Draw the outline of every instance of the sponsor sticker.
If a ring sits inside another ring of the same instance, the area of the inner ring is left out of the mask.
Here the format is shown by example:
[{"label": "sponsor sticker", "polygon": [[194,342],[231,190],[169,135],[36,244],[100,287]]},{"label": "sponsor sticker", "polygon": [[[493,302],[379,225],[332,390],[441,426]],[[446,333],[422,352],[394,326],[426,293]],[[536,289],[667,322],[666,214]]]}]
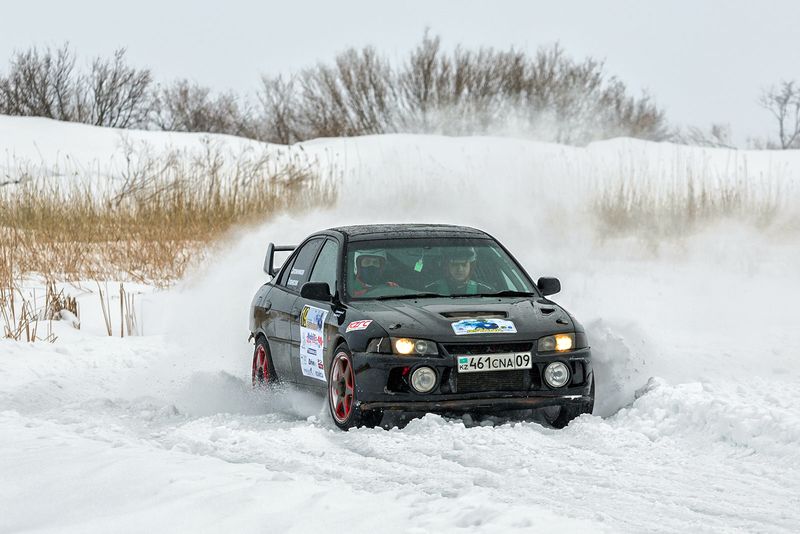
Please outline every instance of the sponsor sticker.
[{"label": "sponsor sticker", "polygon": [[323,381],[325,380],[323,358],[325,341],[323,328],[328,311],[310,306],[304,306],[300,316],[300,357],[301,369],[304,376],[308,376]]},{"label": "sponsor sticker", "polygon": [[468,319],[455,322],[451,324],[454,332],[457,335],[483,334],[498,333],[516,333],[517,331],[513,322],[501,319],[478,319]]},{"label": "sponsor sticker", "polygon": [[358,321],[354,321],[348,324],[346,331],[347,332],[364,330],[369,327],[373,320],[360,320]]},{"label": "sponsor sticker", "polygon": [[306,305],[303,309],[300,316],[300,326],[305,329],[320,333],[320,341],[323,335],[321,334],[323,325],[328,312],[325,310]]}]

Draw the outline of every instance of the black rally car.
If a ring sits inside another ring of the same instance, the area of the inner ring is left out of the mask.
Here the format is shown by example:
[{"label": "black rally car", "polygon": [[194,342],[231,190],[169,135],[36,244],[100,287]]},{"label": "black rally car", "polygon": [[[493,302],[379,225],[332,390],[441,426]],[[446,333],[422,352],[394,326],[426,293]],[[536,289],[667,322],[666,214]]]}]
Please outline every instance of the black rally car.
[{"label": "black rally car", "polygon": [[[264,270],[274,278],[256,293],[250,309],[250,331],[255,344],[251,375],[255,387],[280,380],[325,393],[332,417],[338,428],[378,425],[385,410],[450,413],[479,412],[485,413],[540,408],[549,424],[561,428],[581,413],[591,413],[594,401],[594,382],[589,345],[582,325],[546,296],[560,292],[560,282],[554,278],[539,278],[536,284],[503,246],[488,234],[473,228],[444,225],[394,225],[343,226],[315,233],[295,248],[269,245]],[[278,270],[273,267],[275,251],[293,252]]]}]

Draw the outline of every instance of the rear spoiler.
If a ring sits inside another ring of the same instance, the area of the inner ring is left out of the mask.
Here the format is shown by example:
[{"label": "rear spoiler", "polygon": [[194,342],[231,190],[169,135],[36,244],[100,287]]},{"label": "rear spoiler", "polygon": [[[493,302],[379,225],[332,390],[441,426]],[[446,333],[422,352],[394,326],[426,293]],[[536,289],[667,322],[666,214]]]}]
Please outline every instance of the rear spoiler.
[{"label": "rear spoiler", "polygon": [[289,252],[294,250],[297,246],[277,246],[272,243],[269,243],[263,267],[264,272],[274,277],[278,272],[280,265],[276,268],[273,264],[275,252]]}]

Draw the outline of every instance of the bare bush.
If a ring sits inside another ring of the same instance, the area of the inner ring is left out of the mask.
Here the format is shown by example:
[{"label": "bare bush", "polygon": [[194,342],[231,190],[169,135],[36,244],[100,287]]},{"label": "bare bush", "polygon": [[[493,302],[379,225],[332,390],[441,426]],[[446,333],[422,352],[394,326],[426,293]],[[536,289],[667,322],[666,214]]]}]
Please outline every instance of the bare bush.
[{"label": "bare bush", "polygon": [[152,122],[158,129],[172,131],[219,133],[250,137],[258,136],[249,109],[241,105],[237,96],[231,92],[213,95],[211,89],[185,79],[177,81],[170,86],[158,88],[153,94]]},{"label": "bare bush", "polygon": [[150,71],[131,67],[125,62],[125,49],[118,50],[111,59],[95,59],[88,74],[75,73],[75,57],[66,45],[57,51],[31,49],[12,58],[9,73],[0,77],[0,112],[13,115],[34,115],[115,127],[153,127],[165,130],[230,134],[285,144],[321,137],[350,136],[399,132],[455,135],[516,134],[542,140],[578,144],[615,136],[630,136],[661,141],[669,135],[664,114],[648,95],[632,96],[621,81],[606,74],[604,64],[592,58],[574,61],[557,45],[530,54],[513,49],[503,51],[491,48],[443,50],[440,39],[426,34],[404,62],[394,65],[371,48],[349,49],[337,55],[332,64],[319,64],[289,77],[263,78],[257,95],[258,110],[232,91],[214,95],[210,89],[184,79],[153,90]]},{"label": "bare bush", "polygon": [[66,44],[56,50],[31,48],[23,52],[18,52],[11,58],[8,74],[0,77],[0,113],[10,115],[37,116],[69,121],[76,120],[76,97],[79,83],[74,73],[75,56]]},{"label": "bare bush", "polygon": [[383,133],[389,130],[388,116],[393,109],[392,86],[393,82],[391,68],[371,47],[359,51],[351,49],[337,56],[333,66],[321,65],[301,72],[296,82],[299,93],[296,115],[299,128],[303,132],[303,138],[318,137],[350,136]]},{"label": "bare bush", "polygon": [[93,62],[89,75],[83,79],[80,103],[81,114],[77,117],[79,121],[101,126],[124,128],[142,126],[146,124],[149,111],[147,106],[148,98],[148,90],[152,80],[149,70],[130,67],[125,60],[125,49],[117,49],[112,59],[96,58]]},{"label": "bare bush", "polygon": [[400,107],[403,113],[396,127],[401,131],[425,131],[451,134],[472,133],[486,133],[494,124],[507,119],[508,112],[521,108],[527,88],[530,66],[525,55],[517,51],[499,52],[489,49],[481,49],[475,52],[458,48],[450,55],[443,53],[439,37],[431,38],[426,34],[421,42],[410,54],[409,59],[397,74],[397,85],[402,90]]},{"label": "bare bush", "polygon": [[540,50],[532,56],[517,50],[500,51],[489,48],[467,50],[460,47],[449,53],[443,50],[440,39],[426,35],[401,66],[393,67],[371,48],[351,49],[337,56],[334,65],[321,65],[303,71],[291,81],[265,78],[259,97],[263,107],[262,133],[269,141],[284,142],[324,137],[400,132],[456,135],[514,133],[544,140],[578,144],[613,136],[630,136],[659,140],[669,135],[664,114],[648,95],[632,97],[622,82],[605,74],[603,63],[592,59],[577,62],[568,57],[558,45]]},{"label": "bare bush", "polygon": [[290,144],[302,140],[302,134],[299,130],[299,123],[297,115],[297,103],[294,80],[280,76],[273,78],[262,76],[262,88],[257,95],[262,108],[262,114],[259,133],[260,138],[282,144]]},{"label": "bare bush", "polygon": [[777,86],[763,91],[758,103],[772,114],[777,123],[777,144],[775,148],[785,149],[800,148],[800,88],[795,81],[783,81]]},{"label": "bare bush", "polygon": [[148,92],[151,81],[151,75],[148,69],[137,69],[128,65],[125,59],[125,49],[118,49],[111,59],[95,58],[88,73],[77,72],[75,55],[66,44],[57,50],[31,48],[23,52],[17,52],[11,59],[8,73],[0,77],[0,113],[21,116],[36,116],[103,126],[124,128],[144,126],[148,115]]}]

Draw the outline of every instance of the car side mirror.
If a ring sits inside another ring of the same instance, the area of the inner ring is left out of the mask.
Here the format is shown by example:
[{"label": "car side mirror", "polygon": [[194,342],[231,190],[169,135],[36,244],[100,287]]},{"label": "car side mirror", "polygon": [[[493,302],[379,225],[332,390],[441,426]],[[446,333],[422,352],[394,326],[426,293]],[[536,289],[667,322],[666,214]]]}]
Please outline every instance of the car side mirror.
[{"label": "car side mirror", "polygon": [[537,286],[541,293],[545,296],[552,295],[561,292],[561,284],[558,278],[546,277],[540,277],[537,282]]},{"label": "car side mirror", "polygon": [[300,296],[303,298],[311,300],[328,302],[332,300],[332,297],[329,285],[325,282],[307,282],[301,287]]}]

